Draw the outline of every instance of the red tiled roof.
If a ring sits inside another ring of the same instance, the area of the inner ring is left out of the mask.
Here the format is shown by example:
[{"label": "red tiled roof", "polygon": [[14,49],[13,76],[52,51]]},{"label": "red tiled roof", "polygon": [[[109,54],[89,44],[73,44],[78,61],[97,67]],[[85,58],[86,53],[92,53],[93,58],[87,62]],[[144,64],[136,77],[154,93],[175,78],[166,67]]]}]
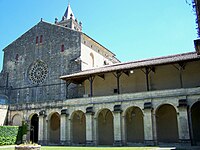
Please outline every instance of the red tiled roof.
[{"label": "red tiled roof", "polygon": [[105,73],[119,71],[128,70],[137,68],[141,68],[149,66],[154,66],[167,64],[180,62],[183,61],[189,61],[196,60],[200,59],[200,55],[196,55],[198,54],[195,52],[191,52],[189,53],[185,53],[176,55],[172,55],[163,57],[161,57],[150,59],[135,61],[128,62],[124,63],[119,63],[102,67],[98,68],[90,69],[91,70],[86,70],[76,73],[68,75],[61,76],[60,79],[67,80],[81,78],[85,78],[89,76],[90,75],[99,75]]}]

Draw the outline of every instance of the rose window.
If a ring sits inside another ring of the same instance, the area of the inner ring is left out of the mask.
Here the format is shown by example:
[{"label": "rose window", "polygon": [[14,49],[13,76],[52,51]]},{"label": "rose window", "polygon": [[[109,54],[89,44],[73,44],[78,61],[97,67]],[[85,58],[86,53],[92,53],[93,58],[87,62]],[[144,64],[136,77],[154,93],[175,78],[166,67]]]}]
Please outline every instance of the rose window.
[{"label": "rose window", "polygon": [[37,61],[31,65],[28,72],[28,76],[31,82],[35,84],[39,84],[43,82],[44,81],[46,77],[48,72],[48,68],[47,64],[46,64],[42,61]]}]

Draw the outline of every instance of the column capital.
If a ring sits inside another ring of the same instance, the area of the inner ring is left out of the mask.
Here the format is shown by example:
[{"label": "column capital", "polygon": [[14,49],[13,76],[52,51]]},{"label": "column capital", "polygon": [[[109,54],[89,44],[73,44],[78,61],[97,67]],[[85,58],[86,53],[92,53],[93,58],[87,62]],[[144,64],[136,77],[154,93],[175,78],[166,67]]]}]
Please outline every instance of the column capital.
[{"label": "column capital", "polygon": [[94,115],[94,111],[92,105],[91,107],[87,107],[86,110],[86,115]]},{"label": "column capital", "polygon": [[121,113],[122,112],[121,105],[115,105],[113,108],[113,112],[116,113]]},{"label": "column capital", "polygon": [[46,111],[44,110],[43,110],[39,112],[39,117],[43,116],[44,117],[48,116],[46,115]]},{"label": "column capital", "polygon": [[178,104],[178,108],[187,108],[188,104],[187,103],[187,99],[179,99]]},{"label": "column capital", "polygon": [[144,105],[144,110],[153,110],[152,102],[145,102]]},{"label": "column capital", "polygon": [[61,112],[61,116],[64,115],[69,116],[68,109],[62,109]]}]

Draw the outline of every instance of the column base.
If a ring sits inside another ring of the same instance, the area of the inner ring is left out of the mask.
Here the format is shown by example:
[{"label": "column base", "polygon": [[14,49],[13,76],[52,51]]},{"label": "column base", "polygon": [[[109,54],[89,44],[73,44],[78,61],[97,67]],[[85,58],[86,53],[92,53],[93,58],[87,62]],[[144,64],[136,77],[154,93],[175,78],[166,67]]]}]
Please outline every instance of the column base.
[{"label": "column base", "polygon": [[113,146],[123,146],[122,143],[122,141],[120,140],[115,140]]},{"label": "column base", "polygon": [[86,141],[86,146],[95,146],[95,144],[93,140],[90,140]]},{"label": "column base", "polygon": [[70,146],[71,144],[72,143],[68,140],[61,140],[60,143],[62,146]]},{"label": "column base", "polygon": [[191,140],[189,139],[179,139],[179,143],[182,145],[187,146],[191,146]]},{"label": "column base", "polygon": [[48,145],[48,144],[47,140],[39,140],[38,143],[39,144],[44,146]]},{"label": "column base", "polygon": [[157,145],[157,142],[153,140],[144,140],[144,145],[149,146],[153,146]]}]

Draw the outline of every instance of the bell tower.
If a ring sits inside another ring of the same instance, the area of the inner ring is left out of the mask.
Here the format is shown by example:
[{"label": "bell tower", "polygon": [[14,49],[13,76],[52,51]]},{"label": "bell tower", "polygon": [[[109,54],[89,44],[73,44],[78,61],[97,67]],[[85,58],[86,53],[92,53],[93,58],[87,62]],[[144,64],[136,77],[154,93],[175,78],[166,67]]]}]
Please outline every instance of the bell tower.
[{"label": "bell tower", "polygon": [[55,24],[67,27],[74,30],[78,31],[82,31],[82,24],[80,21],[79,23],[77,19],[76,19],[70,6],[70,5],[69,3],[63,17],[62,18],[62,19],[59,23],[57,17],[55,20]]}]

